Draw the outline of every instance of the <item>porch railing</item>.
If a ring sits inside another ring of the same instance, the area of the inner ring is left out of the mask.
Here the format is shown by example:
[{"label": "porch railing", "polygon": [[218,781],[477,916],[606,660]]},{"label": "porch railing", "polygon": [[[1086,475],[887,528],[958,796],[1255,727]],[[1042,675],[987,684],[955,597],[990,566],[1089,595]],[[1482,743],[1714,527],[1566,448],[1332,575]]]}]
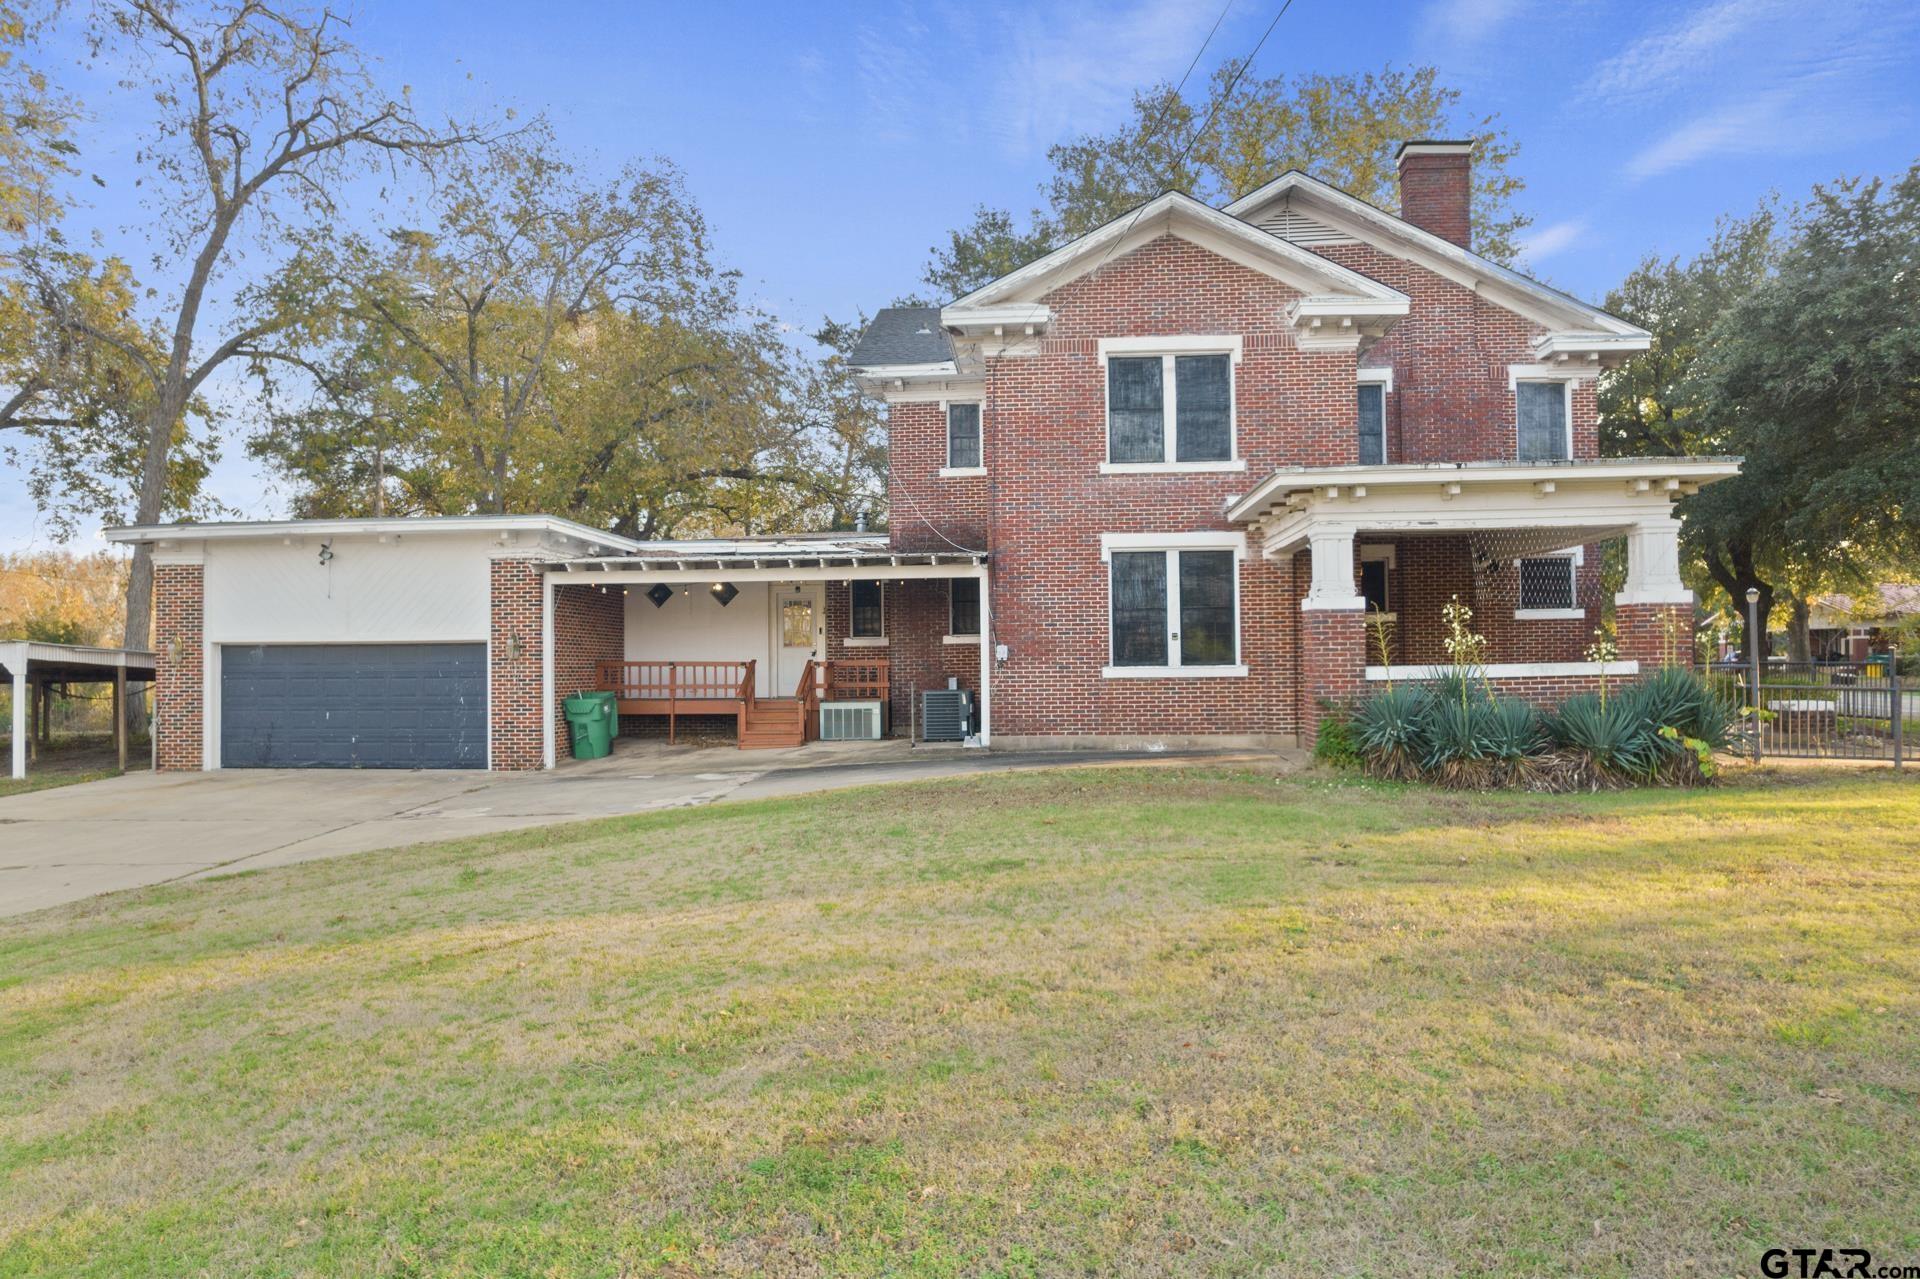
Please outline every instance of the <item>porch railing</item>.
[{"label": "porch railing", "polygon": [[822,700],[887,700],[889,696],[889,662],[885,660],[842,659],[826,662],[826,690]]},{"label": "porch railing", "polygon": [[631,661],[603,661],[599,667],[600,688],[614,692],[619,712],[640,715],[667,715],[669,722],[669,743],[677,741],[677,716],[683,712],[697,715],[733,712],[740,730],[744,732],[747,707],[755,695],[755,661],[733,662]]}]

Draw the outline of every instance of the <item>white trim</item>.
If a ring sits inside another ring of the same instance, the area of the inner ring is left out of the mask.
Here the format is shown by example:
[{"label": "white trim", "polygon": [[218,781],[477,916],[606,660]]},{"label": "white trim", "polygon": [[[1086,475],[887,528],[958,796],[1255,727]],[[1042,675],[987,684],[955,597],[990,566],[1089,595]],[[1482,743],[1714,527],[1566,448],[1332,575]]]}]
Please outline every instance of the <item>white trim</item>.
[{"label": "white trim", "polygon": [[1239,530],[1197,530],[1184,532],[1154,533],[1103,533],[1100,538],[1102,562],[1110,561],[1111,552],[1135,550],[1228,549],[1235,553],[1236,563],[1245,559],[1247,546],[1245,534]]},{"label": "white trim", "polygon": [[1372,560],[1385,560],[1390,570],[1397,569],[1397,544],[1359,544],[1356,549],[1356,556],[1359,561],[1364,562]]},{"label": "white trim", "polygon": [[1103,462],[1099,464],[1098,473],[1111,475],[1149,474],[1218,473],[1243,472],[1248,468],[1244,457],[1225,461],[1197,462],[1133,462],[1125,463]]},{"label": "white trim", "polygon": [[1178,335],[1113,337],[1099,339],[1097,345],[1099,362],[1104,365],[1112,355],[1132,356],[1178,354],[1229,354],[1235,366],[1242,362],[1244,354],[1244,339],[1242,335],[1189,335]]},{"label": "white trim", "polygon": [[[1245,462],[1238,452],[1237,425],[1238,351],[1219,344],[1239,339],[1198,338],[1203,345],[1185,348],[1169,345],[1193,339],[1171,337],[1140,339],[1100,339],[1100,354],[1104,436],[1103,459],[1098,468],[1101,474],[1170,473],[1245,470]],[[1162,385],[1162,460],[1141,462],[1114,462],[1111,456],[1111,430],[1109,342],[1122,344],[1141,343],[1137,349],[1116,349],[1110,354],[1124,358],[1160,358]],[[1224,355],[1229,357],[1229,455],[1227,459],[1182,462],[1177,460],[1178,448],[1176,361],[1180,355]]]},{"label": "white trim", "polygon": [[1387,395],[1394,392],[1394,369],[1390,367],[1357,367],[1355,381],[1359,384],[1382,384]]},{"label": "white trim", "polygon": [[1248,676],[1249,670],[1245,664],[1230,666],[1163,666],[1153,667],[1107,666],[1102,669],[1103,678],[1115,679],[1136,678],[1243,678]]},{"label": "white trim", "polygon": [[[1490,679],[1542,677],[1596,677],[1604,673],[1609,677],[1637,675],[1639,671],[1639,661],[1629,659],[1605,663],[1591,662],[1497,663],[1475,668],[1477,672]],[[1447,664],[1418,665],[1366,666],[1365,677],[1370,682],[1383,682],[1389,680],[1421,680],[1441,677],[1455,669]]]},{"label": "white trim", "polygon": [[[1517,576],[1516,585],[1520,601],[1524,601],[1524,562],[1530,560],[1568,560],[1568,598],[1577,600],[1579,592],[1578,571],[1584,564],[1584,546],[1558,552],[1517,556],[1513,562]],[[1546,620],[1584,617],[1584,608],[1572,606],[1565,608],[1529,608],[1521,604],[1516,607],[1514,614],[1515,620]]]},{"label": "white trim", "polygon": [[[943,426],[944,454],[947,464],[941,468],[939,473],[942,477],[985,475],[985,426],[984,395],[979,398],[957,397],[940,400]],[[977,445],[980,464],[974,467],[953,467],[952,459],[951,409],[957,405],[973,405],[976,409],[976,419]]]},{"label": "white trim", "polygon": [[1596,366],[1574,366],[1563,364],[1512,364],[1508,365],[1508,379],[1510,391],[1519,381],[1560,381],[1570,383],[1597,378],[1601,370]]},{"label": "white trim", "polygon": [[937,474],[939,478],[973,478],[984,477],[987,473],[987,469],[982,465],[981,467],[943,467],[938,470]]},{"label": "white trim", "polygon": [[967,635],[947,634],[942,636],[942,643],[946,645],[976,645],[981,642],[982,636],[977,634]]},{"label": "white trim", "polygon": [[850,637],[842,641],[844,647],[854,648],[885,647],[889,645],[888,637]]},{"label": "white trim", "polygon": [[[1585,608],[1576,607],[1572,608],[1515,608],[1513,615],[1514,619],[1522,621],[1576,620],[1585,618]],[[1530,558],[1549,558],[1547,557],[1526,557]]]},{"label": "white trim", "polygon": [[112,543],[158,543],[166,547],[176,543],[275,537],[403,536],[486,532],[508,537],[521,533],[542,533],[564,540],[617,550],[639,550],[646,544],[558,517],[544,515],[508,516],[427,516],[392,518],[238,521],[118,526],[103,530],[104,539]]}]

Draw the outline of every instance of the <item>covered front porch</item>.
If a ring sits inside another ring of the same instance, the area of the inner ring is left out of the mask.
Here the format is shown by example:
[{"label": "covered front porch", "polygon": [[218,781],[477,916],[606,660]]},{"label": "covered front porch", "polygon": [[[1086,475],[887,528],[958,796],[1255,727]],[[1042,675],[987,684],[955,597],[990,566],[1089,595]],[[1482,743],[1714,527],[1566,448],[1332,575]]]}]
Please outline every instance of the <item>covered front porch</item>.
[{"label": "covered front porch", "polygon": [[1452,662],[1446,607],[1456,601],[1473,610],[1468,628],[1486,640],[1480,665],[1487,676],[1521,695],[1550,700],[1591,685],[1604,666],[1590,656],[1603,621],[1602,544],[1617,538],[1626,541],[1625,582],[1611,600],[1617,655],[1604,664],[1608,676],[1631,676],[1645,663],[1691,660],[1692,594],[1680,579],[1676,500],[1738,470],[1733,458],[1671,458],[1539,463],[1423,464],[1283,469],[1229,509],[1269,560],[1304,559],[1311,579],[1303,598],[1302,725],[1312,725],[1320,700],[1344,700],[1386,680],[1425,678]]},{"label": "covered front porch", "polygon": [[659,544],[638,554],[555,561],[544,566],[546,704],[554,709],[542,731],[547,766],[568,748],[558,700],[576,691],[595,689],[614,693],[623,736],[729,741],[748,749],[792,748],[827,736],[917,736],[920,693],[955,683],[972,701],[971,733],[984,743],[990,731],[986,555],[977,552],[895,553],[880,534]]}]

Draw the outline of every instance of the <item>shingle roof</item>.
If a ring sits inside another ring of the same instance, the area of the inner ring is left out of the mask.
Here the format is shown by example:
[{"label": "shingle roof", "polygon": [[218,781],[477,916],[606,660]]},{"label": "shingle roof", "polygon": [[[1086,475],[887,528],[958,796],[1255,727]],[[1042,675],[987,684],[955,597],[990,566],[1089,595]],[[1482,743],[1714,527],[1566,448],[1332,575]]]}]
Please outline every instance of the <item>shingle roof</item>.
[{"label": "shingle roof", "polygon": [[852,354],[849,363],[855,368],[934,364],[955,359],[951,339],[941,326],[940,307],[888,307],[880,310],[872,319]]}]

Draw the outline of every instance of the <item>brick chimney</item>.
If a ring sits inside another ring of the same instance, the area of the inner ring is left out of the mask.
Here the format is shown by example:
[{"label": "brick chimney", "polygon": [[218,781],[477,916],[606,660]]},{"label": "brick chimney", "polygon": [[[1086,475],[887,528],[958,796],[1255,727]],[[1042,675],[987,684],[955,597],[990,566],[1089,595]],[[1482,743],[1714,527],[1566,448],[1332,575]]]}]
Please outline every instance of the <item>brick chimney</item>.
[{"label": "brick chimney", "polygon": [[1397,154],[1402,218],[1463,248],[1471,249],[1471,165],[1472,141],[1422,140],[1403,142]]}]

